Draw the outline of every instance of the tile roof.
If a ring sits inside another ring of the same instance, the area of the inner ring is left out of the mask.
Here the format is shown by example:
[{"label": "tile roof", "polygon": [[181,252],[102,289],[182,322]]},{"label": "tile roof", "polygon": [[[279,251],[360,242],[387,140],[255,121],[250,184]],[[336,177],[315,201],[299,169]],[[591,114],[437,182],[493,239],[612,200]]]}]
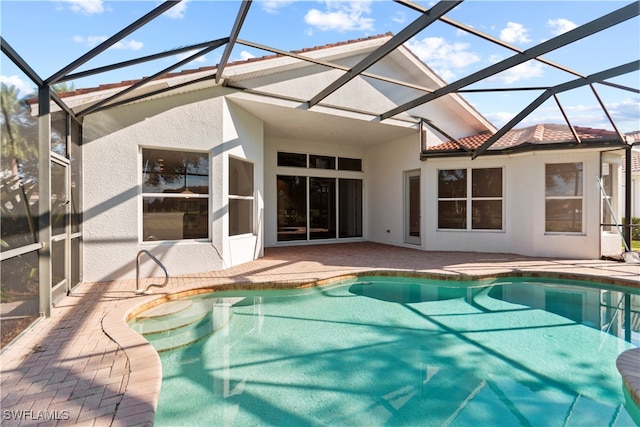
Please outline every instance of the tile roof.
[{"label": "tile roof", "polygon": [[[63,98],[111,89],[122,87],[123,88],[130,86],[144,79],[126,80],[116,83],[102,84],[96,87],[82,88],[68,92],[58,93],[59,98]],[[294,54],[302,54],[314,51],[356,43],[381,38],[393,36],[390,32],[367,37],[354,39],[312,47],[290,51]],[[217,69],[220,64],[212,66],[201,67],[196,69],[190,69],[167,73],[158,77],[158,79],[164,79],[168,78],[188,75],[205,71],[213,71]],[[234,61],[227,63],[225,67],[272,59],[285,56],[280,54],[272,54],[263,56]]]},{"label": "tile roof", "polygon": [[[632,154],[632,172],[640,172],[640,152],[634,150]],[[626,172],[626,162],[622,162],[622,172]]]},{"label": "tile roof", "polygon": [[[532,126],[510,130],[490,147],[489,150],[500,150],[513,148],[525,145],[541,145],[577,142],[569,126],[558,124],[538,124]],[[449,141],[428,147],[427,152],[435,153],[457,151],[455,152],[471,151],[477,149],[493,135],[490,131],[462,138],[457,141]],[[619,138],[617,133],[611,130],[597,129],[585,127],[573,127],[581,141],[617,141]],[[636,141],[640,141],[640,131],[632,135]]]}]

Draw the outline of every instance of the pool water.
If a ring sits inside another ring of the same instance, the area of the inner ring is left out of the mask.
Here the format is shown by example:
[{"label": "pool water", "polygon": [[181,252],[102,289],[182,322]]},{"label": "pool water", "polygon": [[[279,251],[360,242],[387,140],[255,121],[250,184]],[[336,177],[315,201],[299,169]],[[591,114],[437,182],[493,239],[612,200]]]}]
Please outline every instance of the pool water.
[{"label": "pool water", "polygon": [[[633,329],[629,318],[637,323],[640,300],[637,290],[597,289],[578,282],[516,279],[487,282],[448,282],[398,277],[368,276],[325,287],[296,290],[224,292],[192,299],[207,315],[184,329],[186,334],[207,325],[211,331],[203,336],[192,335],[193,344],[181,347],[179,339],[171,337],[176,348],[168,351],[167,341],[155,340],[162,360],[163,379],[155,426],[193,425],[364,426],[395,425],[427,426],[540,425],[634,426],[634,421],[624,406],[623,384],[614,362],[623,350],[638,346],[638,331]],[[631,317],[624,315],[625,292],[630,294]],[[146,320],[138,319],[131,324],[142,331]],[[157,331],[147,325],[152,337]]]}]

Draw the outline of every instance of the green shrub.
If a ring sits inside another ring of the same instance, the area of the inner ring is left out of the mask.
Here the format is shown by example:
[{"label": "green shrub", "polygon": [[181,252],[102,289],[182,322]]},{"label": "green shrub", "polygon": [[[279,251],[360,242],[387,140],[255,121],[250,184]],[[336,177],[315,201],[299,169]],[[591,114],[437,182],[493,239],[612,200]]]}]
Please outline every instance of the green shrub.
[{"label": "green shrub", "polygon": [[[633,240],[640,241],[640,218],[638,217],[632,217],[631,220],[631,239]],[[623,224],[627,222],[625,220],[623,217],[622,222]]]}]

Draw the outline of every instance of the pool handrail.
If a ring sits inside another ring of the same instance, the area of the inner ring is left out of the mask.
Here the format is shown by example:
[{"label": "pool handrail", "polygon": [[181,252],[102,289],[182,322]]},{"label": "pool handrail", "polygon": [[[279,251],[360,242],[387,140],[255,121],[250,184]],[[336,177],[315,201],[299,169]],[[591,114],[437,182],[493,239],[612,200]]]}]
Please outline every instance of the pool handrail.
[{"label": "pool handrail", "polygon": [[[157,287],[164,288],[168,283],[169,279],[169,275],[167,269],[150,251],[142,249],[137,253],[136,262],[136,293],[142,294],[146,294],[151,293],[150,288],[153,287]],[[164,283],[160,284],[150,284],[144,289],[140,289],[139,283],[140,277],[140,258],[142,254],[146,254],[162,269],[165,275]]]}]

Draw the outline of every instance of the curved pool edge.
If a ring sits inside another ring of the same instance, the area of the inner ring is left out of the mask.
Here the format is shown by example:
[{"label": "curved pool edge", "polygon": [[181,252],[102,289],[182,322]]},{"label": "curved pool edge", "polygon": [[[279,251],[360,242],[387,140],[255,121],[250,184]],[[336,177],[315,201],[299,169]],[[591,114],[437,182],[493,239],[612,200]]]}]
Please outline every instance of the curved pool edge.
[{"label": "curved pool edge", "polygon": [[[180,298],[218,291],[242,290],[292,289],[328,285],[341,281],[369,275],[416,277],[428,279],[456,281],[489,280],[509,277],[520,278],[525,277],[547,279],[574,280],[616,286],[639,288],[639,282],[625,279],[569,273],[524,271],[507,271],[499,273],[479,274],[439,273],[419,271],[362,269],[364,270],[315,280],[295,281],[238,282],[234,281],[206,284],[202,283],[165,288],[165,292],[136,297],[128,300],[115,310],[105,315],[102,322],[103,331],[124,350],[129,362],[129,379],[121,402],[116,411],[112,425],[118,426],[139,425],[153,425],[162,382],[162,368],[160,358],[154,347],[139,334],[129,327],[127,322],[138,313],[168,301]],[[623,353],[618,357],[633,350],[638,350],[622,358],[624,373],[618,368],[623,377],[623,381],[633,400],[640,406],[640,374],[633,372],[632,368],[637,367],[640,356],[640,347]]]},{"label": "curved pool edge", "polygon": [[635,404],[635,408],[628,408],[628,412],[632,415],[636,424],[640,425],[640,348],[634,348],[625,351],[619,355],[616,361],[616,365],[619,372],[622,377],[623,384],[632,401],[629,405]]}]

